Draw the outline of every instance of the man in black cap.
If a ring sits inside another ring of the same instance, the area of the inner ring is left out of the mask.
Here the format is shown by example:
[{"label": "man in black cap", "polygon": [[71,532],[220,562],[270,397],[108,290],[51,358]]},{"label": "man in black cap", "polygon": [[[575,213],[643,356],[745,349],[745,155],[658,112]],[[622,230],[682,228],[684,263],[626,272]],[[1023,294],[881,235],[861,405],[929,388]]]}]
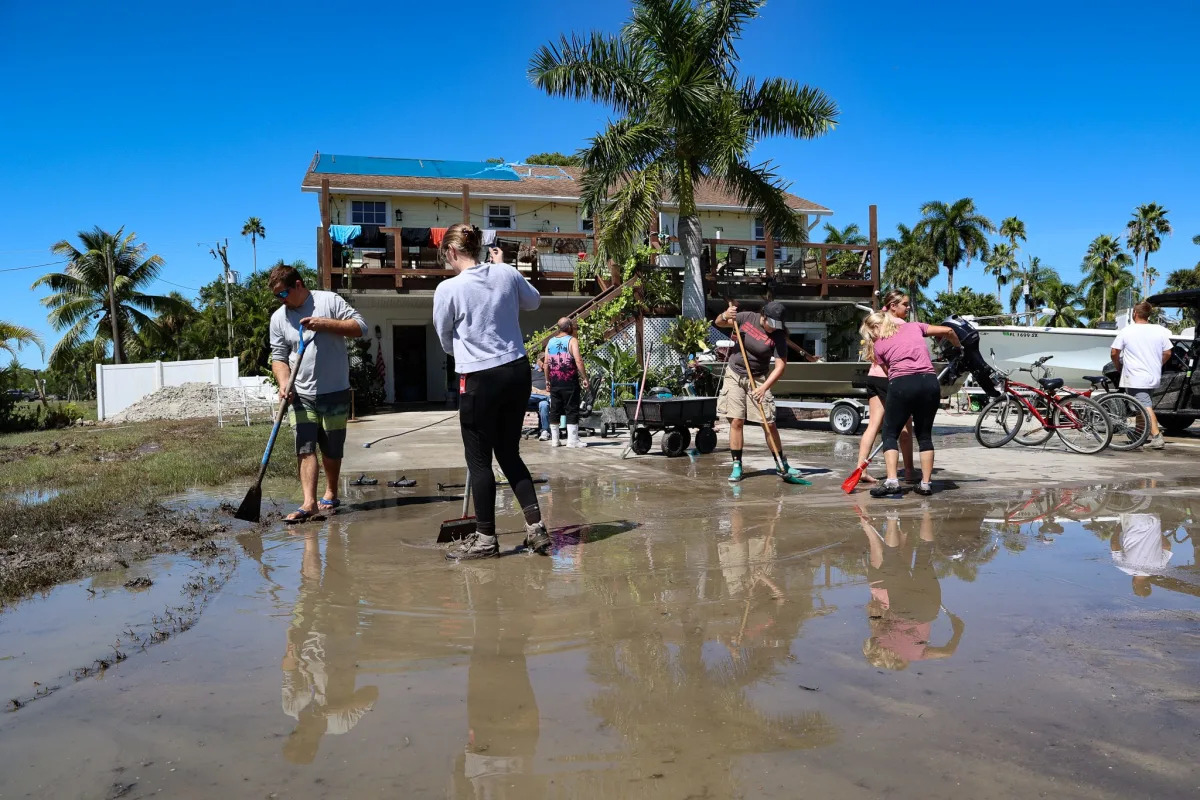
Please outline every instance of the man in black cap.
[{"label": "man in black cap", "polygon": [[[728,361],[719,395],[717,414],[728,419],[730,427],[729,438],[733,464],[729,482],[742,480],[743,427],[746,420],[756,423],[765,423],[777,450],[782,454],[781,442],[775,422],[775,402],[769,388],[782,376],[787,363],[788,333],[783,321],[785,309],[782,303],[775,301],[766,303],[760,312],[738,312],[736,302],[730,301],[730,306],[715,319],[714,324],[720,328],[739,327],[749,363],[744,363],[740,349],[733,352]],[[783,467],[791,477],[799,477],[800,471],[789,466],[786,457],[782,456]],[[751,391],[747,369],[754,377],[757,388]],[[765,419],[758,412],[761,403]]]}]

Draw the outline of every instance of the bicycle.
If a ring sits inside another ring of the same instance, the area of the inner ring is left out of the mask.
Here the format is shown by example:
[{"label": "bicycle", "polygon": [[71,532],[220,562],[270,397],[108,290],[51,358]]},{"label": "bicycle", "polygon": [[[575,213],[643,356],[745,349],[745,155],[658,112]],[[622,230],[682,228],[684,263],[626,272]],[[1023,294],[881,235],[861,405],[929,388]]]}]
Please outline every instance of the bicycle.
[{"label": "bicycle", "polygon": [[1082,376],[1091,383],[1091,389],[1084,394],[1097,402],[1109,417],[1113,427],[1113,434],[1110,446],[1114,451],[1130,451],[1143,446],[1150,436],[1149,414],[1144,406],[1132,397],[1114,388],[1108,378],[1101,376]]},{"label": "bicycle", "polygon": [[[988,403],[977,420],[975,435],[980,444],[988,448],[1002,447],[1020,435],[1022,445],[1042,444],[1055,434],[1069,450],[1083,454],[1096,454],[1109,446],[1114,430],[1104,409],[1091,399],[1069,390],[1062,397],[1057,393],[1063,389],[1064,380],[1060,378],[1037,378],[1037,387],[1010,380],[1010,371],[995,370],[1001,394]],[[1032,366],[1041,367],[1052,356],[1045,356]],[[1030,421],[1030,429],[1024,429],[1027,413]],[[1032,374],[1032,367],[1020,369]]]}]

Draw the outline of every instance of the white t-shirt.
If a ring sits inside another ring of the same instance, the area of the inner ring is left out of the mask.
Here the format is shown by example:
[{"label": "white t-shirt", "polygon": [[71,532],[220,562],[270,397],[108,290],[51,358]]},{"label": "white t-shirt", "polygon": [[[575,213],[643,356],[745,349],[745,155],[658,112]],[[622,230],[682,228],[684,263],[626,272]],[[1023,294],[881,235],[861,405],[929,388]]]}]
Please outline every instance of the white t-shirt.
[{"label": "white t-shirt", "polygon": [[1121,518],[1122,530],[1120,539],[1121,550],[1111,552],[1114,564],[1118,569],[1132,576],[1146,576],[1162,571],[1171,559],[1173,553],[1165,548],[1162,534],[1160,517],[1155,514],[1122,514]]},{"label": "white t-shirt", "polygon": [[1121,361],[1122,371],[1120,383],[1121,388],[1152,389],[1159,387],[1163,365],[1162,358],[1163,353],[1172,349],[1172,343],[1167,329],[1160,325],[1144,323],[1133,323],[1123,328],[1118,334],[1111,348],[1121,351]]}]

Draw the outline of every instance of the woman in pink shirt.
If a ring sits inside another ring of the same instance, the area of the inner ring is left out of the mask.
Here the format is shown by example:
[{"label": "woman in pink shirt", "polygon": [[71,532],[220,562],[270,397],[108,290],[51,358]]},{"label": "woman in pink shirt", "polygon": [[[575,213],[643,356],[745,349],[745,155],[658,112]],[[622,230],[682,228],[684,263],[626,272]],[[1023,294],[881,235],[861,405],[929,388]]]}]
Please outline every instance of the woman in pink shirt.
[{"label": "woman in pink shirt", "polygon": [[[872,361],[866,380],[869,403],[868,426],[860,441],[858,463],[865,461],[882,426],[887,395],[888,379],[886,370],[876,361]],[[904,458],[906,478],[909,482],[916,482],[918,474],[914,467],[911,431],[911,425],[906,425],[899,439],[900,447]],[[872,338],[872,332],[877,330],[887,312],[877,311],[866,317],[860,329],[865,354],[867,342]],[[867,484],[873,484],[877,481],[864,471],[862,481]]]},{"label": "woman in pink shirt", "polygon": [[885,408],[883,426],[883,448],[887,469],[887,479],[870,490],[872,497],[898,496],[902,494],[898,478],[898,436],[910,417],[921,453],[922,480],[915,490],[918,495],[932,495],[931,481],[934,463],[932,432],[933,420],[941,400],[940,389],[924,337],[942,337],[956,347],[960,346],[956,332],[949,327],[906,322],[910,303],[907,294],[892,289],[883,298],[885,315],[877,330],[870,332],[868,339],[869,357],[886,369],[889,379],[888,402]]}]

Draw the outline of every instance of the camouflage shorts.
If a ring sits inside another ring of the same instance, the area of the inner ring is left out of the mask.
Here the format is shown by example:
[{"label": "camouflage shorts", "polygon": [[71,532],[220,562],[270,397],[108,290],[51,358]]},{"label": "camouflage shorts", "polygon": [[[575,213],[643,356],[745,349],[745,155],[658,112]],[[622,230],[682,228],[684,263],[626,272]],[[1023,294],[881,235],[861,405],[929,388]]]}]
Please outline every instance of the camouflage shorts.
[{"label": "camouflage shorts", "polygon": [[350,407],[350,390],[310,396],[297,396],[290,408],[289,419],[295,433],[297,455],[316,454],[318,446],[323,457],[339,460],[343,458],[346,430]]}]

